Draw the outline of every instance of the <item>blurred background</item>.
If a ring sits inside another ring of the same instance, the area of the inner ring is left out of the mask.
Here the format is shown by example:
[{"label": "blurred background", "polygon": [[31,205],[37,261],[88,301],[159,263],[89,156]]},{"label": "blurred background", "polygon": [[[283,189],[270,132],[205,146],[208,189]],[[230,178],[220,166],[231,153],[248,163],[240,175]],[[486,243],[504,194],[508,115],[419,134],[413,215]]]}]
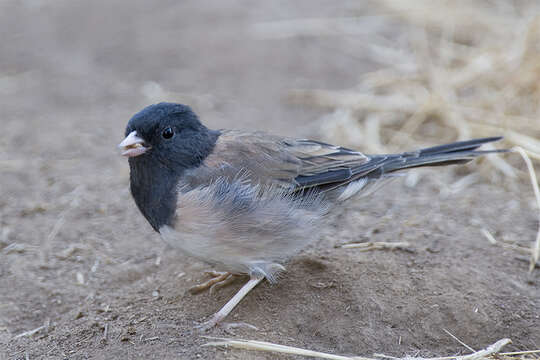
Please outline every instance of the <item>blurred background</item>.
[{"label": "blurred background", "polygon": [[[144,1],[0,0],[0,279],[0,288],[17,290],[0,295],[0,337],[19,357],[32,347],[20,333],[54,323],[67,325],[73,317],[63,316],[90,302],[101,304],[100,296],[125,281],[146,293],[148,271],[132,270],[146,262],[158,262],[160,244],[137,212],[128,194],[128,166],[115,150],[129,118],[144,106],[165,100],[190,104],[208,127],[263,130],[293,137],[310,137],[355,148],[370,153],[395,152],[468,138],[503,135],[506,139],[496,147],[522,147],[540,169],[540,2],[533,0],[428,1],[424,0],[335,1],[321,0],[277,1]],[[530,255],[537,228],[538,209],[524,161],[516,154],[490,157],[434,177],[429,195],[448,197],[476,184],[489,184],[479,192],[488,196],[469,201],[489,204],[492,193],[500,207],[486,213],[494,227],[502,224],[496,236],[513,231],[504,247],[518,249],[519,255]],[[540,345],[529,329],[521,328],[526,346]],[[411,187],[431,170],[408,176],[404,185]],[[540,305],[530,295],[524,307],[534,313]],[[50,337],[40,344],[60,346],[66,343]],[[381,203],[392,201],[395,195],[383,193]],[[539,294],[537,284],[527,294]],[[354,341],[344,350],[353,351]],[[326,349],[332,342],[321,341]]]},{"label": "blurred background", "polygon": [[[539,6],[536,1],[413,1],[385,0],[369,2],[341,1],[337,4],[325,1],[274,2],[253,4],[237,1],[211,2],[131,2],[113,1],[105,3],[26,0],[1,2],[2,50],[0,57],[1,120],[4,129],[3,146],[10,150],[9,139],[16,139],[18,152],[3,151],[2,165],[16,164],[17,159],[38,159],[54,153],[54,160],[68,160],[105,147],[111,150],[129,116],[146,105],[163,100],[189,103],[209,126],[262,129],[293,136],[313,136],[355,147],[368,152],[385,152],[445,141],[498,134],[505,135],[508,146],[521,145],[538,161],[540,151],[538,109],[538,55],[540,43]],[[491,160],[504,175],[515,177],[520,174],[508,161]],[[64,151],[66,142],[75,145]],[[62,134],[62,141],[51,139]],[[108,152],[98,151],[107,158]]]}]

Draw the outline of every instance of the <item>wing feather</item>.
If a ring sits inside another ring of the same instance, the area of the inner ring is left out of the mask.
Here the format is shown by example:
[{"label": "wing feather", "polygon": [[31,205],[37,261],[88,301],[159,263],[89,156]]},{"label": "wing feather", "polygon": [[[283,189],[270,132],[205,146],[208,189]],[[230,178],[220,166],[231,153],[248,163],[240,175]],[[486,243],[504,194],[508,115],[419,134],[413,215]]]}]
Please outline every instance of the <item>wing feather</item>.
[{"label": "wing feather", "polygon": [[219,176],[233,178],[237,178],[239,173],[254,183],[284,187],[295,191],[313,188],[328,184],[343,185],[357,178],[355,168],[364,171],[369,168],[370,158],[362,153],[345,148],[313,140],[284,138],[259,132],[252,133],[231,130],[223,131],[216,143],[214,150],[205,160],[202,166],[195,170],[192,181],[194,186],[206,183]]}]

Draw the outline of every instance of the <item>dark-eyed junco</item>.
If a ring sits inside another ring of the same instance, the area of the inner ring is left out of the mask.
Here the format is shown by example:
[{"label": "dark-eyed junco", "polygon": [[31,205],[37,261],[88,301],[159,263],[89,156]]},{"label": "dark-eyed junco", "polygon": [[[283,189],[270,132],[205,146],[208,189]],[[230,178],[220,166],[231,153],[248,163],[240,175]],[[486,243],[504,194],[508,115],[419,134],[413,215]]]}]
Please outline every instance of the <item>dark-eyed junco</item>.
[{"label": "dark-eyed junco", "polygon": [[139,209],[152,226],[168,244],[192,256],[233,274],[247,274],[251,278],[226,305],[204,324],[204,328],[212,327],[226,317],[248,292],[266,277],[272,283],[284,268],[281,264],[316,238],[316,230],[321,219],[333,205],[367,191],[385,178],[391,177],[393,172],[423,166],[459,164],[465,163],[480,155],[493,152],[475,150],[482,144],[499,140],[495,137],[458,142],[400,154],[382,155],[366,155],[356,151],[316,141],[275,136],[259,132],[248,132],[229,130],[210,130],[201,123],[195,113],[185,104],[161,103],[147,107],[129,119],[125,134],[125,138],[119,145],[124,156],[129,157],[131,193]]}]

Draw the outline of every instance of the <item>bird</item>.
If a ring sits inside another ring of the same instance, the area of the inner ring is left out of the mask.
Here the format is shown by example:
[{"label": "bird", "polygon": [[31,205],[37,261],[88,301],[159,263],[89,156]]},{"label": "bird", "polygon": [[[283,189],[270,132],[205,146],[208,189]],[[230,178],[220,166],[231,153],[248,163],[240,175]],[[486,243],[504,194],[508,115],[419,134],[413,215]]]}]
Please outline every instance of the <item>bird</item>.
[{"label": "bird", "polygon": [[196,113],[187,105],[163,102],[147,106],[131,117],[127,124],[123,140],[118,146],[123,156],[127,157],[130,169],[130,190],[137,207],[152,227],[168,245],[223,271],[206,285],[211,285],[229,278],[230,274],[248,275],[249,279],[223,307],[198,327],[203,330],[208,330],[224,320],[227,316],[254,287],[265,279],[274,284],[285,270],[284,264],[312,242],[325,217],[346,200],[371,193],[399,172],[419,167],[464,164],[479,156],[505,150],[477,150],[481,145],[499,140],[503,137],[489,137],[451,143],[398,154],[369,155],[355,150],[314,140],[290,138],[265,133],[236,130],[212,130],[203,125]]}]

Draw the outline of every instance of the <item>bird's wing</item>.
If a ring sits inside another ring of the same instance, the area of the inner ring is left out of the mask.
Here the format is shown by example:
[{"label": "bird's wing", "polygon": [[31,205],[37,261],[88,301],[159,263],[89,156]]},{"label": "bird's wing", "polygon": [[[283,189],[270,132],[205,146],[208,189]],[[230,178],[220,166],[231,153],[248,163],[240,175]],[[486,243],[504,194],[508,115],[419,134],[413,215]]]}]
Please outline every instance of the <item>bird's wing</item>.
[{"label": "bird's wing", "polygon": [[240,175],[257,184],[274,185],[285,187],[295,191],[315,188],[336,187],[350,182],[359,177],[360,173],[364,174],[376,168],[378,162],[359,152],[344,148],[312,140],[284,138],[259,132],[223,131],[217,141],[211,154],[206,158],[201,167],[193,171],[192,178],[193,185],[205,183],[219,176],[236,177]]}]

